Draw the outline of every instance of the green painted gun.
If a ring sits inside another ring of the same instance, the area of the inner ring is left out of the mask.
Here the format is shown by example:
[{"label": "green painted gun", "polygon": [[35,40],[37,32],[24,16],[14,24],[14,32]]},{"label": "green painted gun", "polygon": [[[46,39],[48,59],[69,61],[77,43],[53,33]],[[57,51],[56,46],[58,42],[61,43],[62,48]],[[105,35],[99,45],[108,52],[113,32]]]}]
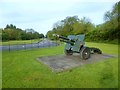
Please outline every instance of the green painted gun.
[{"label": "green painted gun", "polygon": [[64,51],[66,55],[72,55],[74,53],[80,53],[81,60],[82,59],[86,60],[86,59],[90,58],[90,54],[93,53],[103,54],[102,53],[102,51],[100,49],[92,47],[92,48],[85,46],[85,42],[84,41],[85,35],[84,34],[78,35],[70,35],[67,37],[65,37],[55,34],[52,35],[61,39],[59,40],[66,43],[65,46]]}]

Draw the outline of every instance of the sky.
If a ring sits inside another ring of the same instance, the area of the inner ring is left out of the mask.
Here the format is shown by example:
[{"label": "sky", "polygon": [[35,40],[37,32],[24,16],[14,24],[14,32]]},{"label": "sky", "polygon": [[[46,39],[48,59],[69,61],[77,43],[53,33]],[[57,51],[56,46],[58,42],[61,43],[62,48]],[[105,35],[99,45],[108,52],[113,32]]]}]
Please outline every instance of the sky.
[{"label": "sky", "polygon": [[103,17],[104,17],[105,12],[111,10],[114,4],[120,0],[117,0],[81,0],[0,0],[0,28],[6,28],[4,27],[8,24],[12,24],[16,26],[18,28],[20,28],[24,30],[29,28],[30,30],[31,28],[40,33],[43,33],[44,35],[48,32],[46,31],[52,30],[53,26],[53,24],[59,21],[64,19],[68,16],[73,16],[77,15],[79,18],[80,19],[84,17],[86,17],[90,19],[92,23],[93,23],[96,25],[103,23],[104,21]]}]

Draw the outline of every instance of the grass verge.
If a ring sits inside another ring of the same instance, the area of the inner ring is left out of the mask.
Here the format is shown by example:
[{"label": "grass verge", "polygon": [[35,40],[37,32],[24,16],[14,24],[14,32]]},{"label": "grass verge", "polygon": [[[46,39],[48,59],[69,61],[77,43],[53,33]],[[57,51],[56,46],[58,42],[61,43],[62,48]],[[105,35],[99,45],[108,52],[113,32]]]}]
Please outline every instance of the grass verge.
[{"label": "grass verge", "polygon": [[32,40],[18,40],[6,41],[7,42],[3,41],[5,42],[0,42],[0,45],[6,46],[7,45],[12,45],[25,44],[35,43],[41,41],[43,39],[34,39]]}]

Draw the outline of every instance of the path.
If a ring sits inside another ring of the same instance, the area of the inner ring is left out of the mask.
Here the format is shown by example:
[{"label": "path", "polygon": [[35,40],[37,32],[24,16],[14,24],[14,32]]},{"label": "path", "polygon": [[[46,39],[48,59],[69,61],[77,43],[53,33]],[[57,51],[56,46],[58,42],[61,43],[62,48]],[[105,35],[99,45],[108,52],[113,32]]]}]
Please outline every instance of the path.
[{"label": "path", "polygon": [[49,40],[45,39],[46,40],[43,40],[40,42],[29,44],[24,44],[16,45],[4,46],[0,46],[0,51],[1,51],[4,50],[2,51],[7,50],[18,50],[27,49],[36,48],[40,48],[52,46],[56,46],[59,45]]}]

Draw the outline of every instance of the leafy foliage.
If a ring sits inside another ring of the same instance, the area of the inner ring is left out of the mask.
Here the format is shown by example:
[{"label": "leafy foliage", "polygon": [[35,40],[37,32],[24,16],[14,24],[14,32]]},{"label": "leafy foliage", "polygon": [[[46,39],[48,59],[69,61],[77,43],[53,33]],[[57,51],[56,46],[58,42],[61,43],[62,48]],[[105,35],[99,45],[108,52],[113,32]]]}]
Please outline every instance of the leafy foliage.
[{"label": "leafy foliage", "polygon": [[47,37],[51,39],[55,39],[56,38],[51,35],[55,33],[56,34],[58,34],[63,36],[67,36],[71,34],[75,34],[73,35],[80,34],[87,33],[87,32],[92,30],[94,27],[94,26],[90,21],[88,18],[84,17],[81,19],[78,18],[78,16],[74,16],[70,17],[67,17],[63,20],[59,21],[61,22],[56,22],[54,25],[52,30],[47,32]]},{"label": "leafy foliage", "polygon": [[42,33],[40,34],[32,29],[29,29],[23,30],[19,28],[15,28],[17,27],[11,24],[9,25],[5,25],[7,26],[3,29],[0,29],[0,30],[2,33],[2,39],[3,41],[10,40],[27,40],[34,39],[43,38],[44,36]]},{"label": "leafy foliage", "polygon": [[71,34],[75,35],[80,34],[85,34],[86,36],[86,41],[110,41],[114,40],[119,39],[120,31],[118,28],[118,17],[119,19],[118,10],[118,6],[119,2],[117,3],[113,6],[112,10],[106,12],[104,16],[104,18],[105,22],[101,24],[95,26],[93,23],[92,24],[89,18],[84,17],[80,19],[76,16],[66,17],[65,19],[55,23],[52,30],[48,31],[47,33],[47,37],[51,39],[55,39],[56,38],[51,35],[54,34],[58,34],[63,36],[67,36]]}]

